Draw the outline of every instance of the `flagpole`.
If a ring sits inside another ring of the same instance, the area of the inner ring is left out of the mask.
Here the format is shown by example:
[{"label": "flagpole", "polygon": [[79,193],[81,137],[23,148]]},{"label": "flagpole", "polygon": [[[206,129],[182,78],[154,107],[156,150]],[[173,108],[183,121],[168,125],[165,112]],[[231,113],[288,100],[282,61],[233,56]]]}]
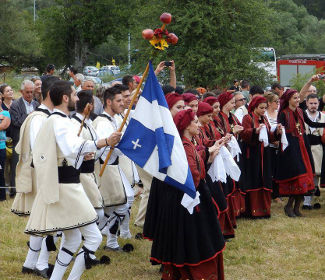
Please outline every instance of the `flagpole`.
[{"label": "flagpole", "polygon": [[[127,111],[121,124],[118,130],[116,131],[121,132],[127,120],[134,103],[138,97],[139,95],[141,86],[149,71],[149,63],[148,63],[141,79],[140,82],[137,87],[136,92],[133,97]],[[101,168],[99,175],[100,177],[102,176],[109,159],[110,159],[111,156],[114,149],[114,146],[110,147],[110,150]]]}]

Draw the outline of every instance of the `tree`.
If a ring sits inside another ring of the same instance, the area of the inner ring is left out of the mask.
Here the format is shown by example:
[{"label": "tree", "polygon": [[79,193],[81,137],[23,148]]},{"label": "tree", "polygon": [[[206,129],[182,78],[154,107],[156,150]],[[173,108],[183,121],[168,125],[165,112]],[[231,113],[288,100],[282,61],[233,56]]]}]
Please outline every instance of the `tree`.
[{"label": "tree", "polygon": [[298,5],[304,5],[310,14],[314,15],[315,16],[319,19],[325,19],[325,2],[322,0],[294,0],[294,2]]},{"label": "tree", "polygon": [[59,65],[73,65],[79,69],[85,65],[90,50],[104,42],[108,35],[115,34],[119,37],[123,33],[127,33],[128,17],[128,12],[132,7],[132,1],[122,1],[121,4],[117,4],[112,0],[82,0],[78,1],[68,0],[55,0],[55,5],[49,8],[40,11],[38,23],[43,45],[49,58],[56,62]]},{"label": "tree", "polygon": [[28,12],[19,10],[10,0],[4,0],[1,2],[0,15],[0,42],[1,40],[0,56],[1,60],[5,61],[16,67],[27,65],[28,66],[35,65],[43,56],[39,37],[34,27],[31,16]]},{"label": "tree", "polygon": [[[249,0],[245,1],[237,0],[220,0],[198,1],[163,0],[151,2],[151,6],[143,9],[138,18],[143,24],[138,24],[142,29],[158,27],[160,14],[166,11],[166,7],[170,7],[167,11],[173,15],[172,23],[168,26],[168,30],[176,33],[180,37],[177,46],[170,46],[166,52],[159,53],[154,61],[175,59],[179,77],[184,77],[185,84],[189,86],[201,86],[213,88],[217,86],[227,86],[231,80],[248,78],[253,82],[265,85],[265,74],[250,63],[252,48],[262,46],[269,36],[268,32],[267,7],[258,0]],[[142,32],[138,29],[137,33],[138,63],[142,65],[142,70],[146,59],[151,56],[147,42],[140,38]],[[255,16],[251,15],[253,10]]]}]

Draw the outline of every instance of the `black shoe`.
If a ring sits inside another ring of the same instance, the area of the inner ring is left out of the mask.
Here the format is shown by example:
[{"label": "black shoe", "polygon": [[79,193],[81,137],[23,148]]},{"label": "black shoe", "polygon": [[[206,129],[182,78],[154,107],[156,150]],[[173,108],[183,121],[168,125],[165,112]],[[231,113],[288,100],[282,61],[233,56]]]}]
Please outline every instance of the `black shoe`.
[{"label": "black shoe", "polygon": [[35,270],[30,268],[24,267],[23,265],[22,269],[22,273],[25,274],[34,274],[35,272]]},{"label": "black shoe", "polygon": [[40,270],[36,268],[35,267],[35,271],[36,275],[37,275],[43,278],[48,279],[51,277],[48,275],[48,270],[50,269],[46,268],[42,270]]},{"label": "black shoe", "polygon": [[302,208],[304,210],[311,210],[314,208],[312,206],[308,205],[303,205]]},{"label": "black shoe", "polygon": [[37,275],[47,279],[50,279],[51,276],[54,268],[54,265],[50,264],[48,264],[49,267],[42,270],[40,270],[36,268],[35,269],[36,276]]},{"label": "black shoe", "polygon": [[289,217],[293,218],[296,217],[295,212],[294,214],[293,208],[285,206],[284,208],[285,214]]},{"label": "black shoe", "polygon": [[315,209],[320,209],[321,207],[320,203],[315,203],[313,207]]}]

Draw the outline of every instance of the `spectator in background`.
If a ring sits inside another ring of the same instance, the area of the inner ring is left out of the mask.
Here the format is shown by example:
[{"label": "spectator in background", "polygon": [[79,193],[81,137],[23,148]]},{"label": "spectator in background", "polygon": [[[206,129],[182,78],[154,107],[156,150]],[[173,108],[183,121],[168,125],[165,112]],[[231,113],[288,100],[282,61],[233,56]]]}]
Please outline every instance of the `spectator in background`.
[{"label": "spectator in background", "polygon": [[40,105],[42,101],[42,97],[41,90],[42,82],[40,78],[41,77],[34,76],[36,77],[32,77],[31,80],[34,84],[34,98]]},{"label": "spectator in background", "polygon": [[279,96],[280,99],[281,97],[282,96],[284,91],[284,87],[282,86],[278,83],[273,83],[271,87],[271,91],[275,94]]},{"label": "spectator in background", "polygon": [[175,91],[175,92],[179,94],[183,94],[184,93],[184,89],[182,87],[178,86],[176,86]]},{"label": "spectator in background", "polygon": [[216,94],[212,92],[205,92],[207,93],[203,94],[202,99],[203,100],[207,98],[208,97],[212,97],[210,96],[216,97]]},{"label": "spectator in background", "polygon": [[46,73],[41,76],[42,83],[48,76],[54,75],[55,67],[55,65],[53,64],[48,64],[46,68]]},{"label": "spectator in background", "polygon": [[[0,201],[6,200],[5,180],[4,175],[6,155],[6,129],[9,127],[10,123],[10,115],[8,111],[9,110],[5,110],[0,106]],[[2,93],[0,93],[0,105],[3,105],[2,104]]]},{"label": "spectator in background", "polygon": [[264,90],[259,86],[254,85],[254,86],[251,87],[249,94],[249,101],[251,101],[253,97],[258,96],[263,96],[264,94]]},{"label": "spectator in background", "polygon": [[199,94],[200,98],[202,98],[202,96],[208,91],[206,89],[202,87],[200,87],[196,88],[196,89]]},{"label": "spectator in background", "polygon": [[[306,83],[301,90],[299,94],[300,100],[300,102],[299,107],[303,110],[307,110],[306,99],[308,95],[313,94],[317,94],[317,90],[315,86],[312,85],[313,82],[320,80],[320,75],[313,75]],[[319,98],[319,102],[318,111],[322,111],[324,107],[325,101],[325,96],[324,94],[322,98]]]},{"label": "spectator in background", "polygon": [[246,100],[246,103],[250,102],[249,101],[249,97],[250,85],[249,81],[245,80],[242,80],[241,83],[241,91],[244,96]]},{"label": "spectator in background", "polygon": [[132,75],[127,75],[122,78],[122,84],[128,87],[130,92],[132,92],[135,88],[136,90],[137,84]]},{"label": "spectator in background", "polygon": [[139,76],[135,75],[133,76],[134,84],[135,89],[136,89],[141,80],[141,78]]},{"label": "spectator in background", "polygon": [[167,66],[165,65],[166,61],[164,61],[160,62],[155,70],[155,75],[157,76],[164,68],[168,67],[170,72],[170,80],[169,85],[174,88],[175,91],[176,85],[176,77],[175,64],[173,60],[168,62],[171,63],[171,66]]},{"label": "spectator in background", "polygon": [[234,113],[236,117],[237,117],[240,122],[241,124],[243,119],[243,118],[247,113],[248,115],[248,111],[246,107],[246,100],[242,92],[237,91],[237,92],[234,93],[235,99],[235,111]]},{"label": "spectator in background", "polygon": [[75,86],[76,87],[81,89],[81,85],[84,80],[85,80],[85,76],[83,74],[79,73],[78,72],[75,76],[74,82]]},{"label": "spectator in background", "polygon": [[24,80],[21,85],[21,92],[22,96],[16,100],[14,100],[10,108],[11,123],[10,128],[10,132],[13,142],[13,152],[12,157],[10,185],[12,187],[10,190],[10,195],[12,198],[15,194],[15,188],[14,190],[15,182],[15,173],[16,167],[18,160],[18,155],[15,151],[15,147],[18,142],[19,138],[20,128],[22,124],[28,115],[35,110],[39,103],[33,99],[34,87],[34,83],[29,80]]},{"label": "spectator in background", "polygon": [[232,92],[240,91],[239,82],[236,78],[233,82],[233,84],[229,89],[229,90],[227,91]]},{"label": "spectator in background", "polygon": [[[94,100],[94,107],[93,114],[97,115],[95,116],[92,115],[91,117],[92,121],[96,116],[101,114],[103,111],[103,104],[100,99],[96,96],[93,96]],[[93,80],[89,79],[84,79],[81,84],[81,90],[89,90],[93,92],[94,94],[95,85]]]},{"label": "spectator in background", "polygon": [[167,94],[174,93],[175,93],[175,88],[169,85],[164,85],[163,87],[162,85],[162,90],[163,90],[165,97]]},{"label": "spectator in background", "polygon": [[9,111],[10,108],[12,104],[14,96],[14,92],[10,85],[6,85],[8,84],[4,84],[0,86],[0,92],[2,95],[2,102],[1,106],[3,110]]}]

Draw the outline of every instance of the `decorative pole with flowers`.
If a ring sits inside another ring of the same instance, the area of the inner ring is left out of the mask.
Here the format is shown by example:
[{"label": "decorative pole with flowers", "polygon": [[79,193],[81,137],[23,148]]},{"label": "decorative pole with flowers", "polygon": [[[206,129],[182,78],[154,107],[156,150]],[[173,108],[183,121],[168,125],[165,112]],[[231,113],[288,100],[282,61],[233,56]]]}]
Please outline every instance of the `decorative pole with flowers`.
[{"label": "decorative pole with flowers", "polygon": [[[150,42],[150,43],[154,48],[162,51],[169,47],[168,43],[175,45],[178,41],[178,37],[173,33],[169,33],[167,29],[166,30],[166,25],[171,24],[172,17],[170,13],[164,13],[160,16],[160,20],[163,24],[161,28],[157,28],[154,30],[150,29],[146,29],[142,31],[142,37]],[[136,92],[133,97],[127,111],[121,124],[117,132],[121,132],[127,120],[134,103],[137,99],[139,97],[140,91],[141,86],[147,75],[149,70],[149,63],[148,63],[140,81],[137,87]],[[109,152],[104,162],[100,171],[99,176],[101,177],[109,160],[114,149],[114,147],[111,147]]]}]

